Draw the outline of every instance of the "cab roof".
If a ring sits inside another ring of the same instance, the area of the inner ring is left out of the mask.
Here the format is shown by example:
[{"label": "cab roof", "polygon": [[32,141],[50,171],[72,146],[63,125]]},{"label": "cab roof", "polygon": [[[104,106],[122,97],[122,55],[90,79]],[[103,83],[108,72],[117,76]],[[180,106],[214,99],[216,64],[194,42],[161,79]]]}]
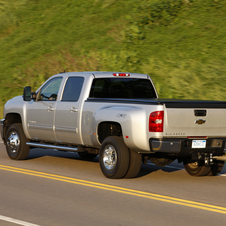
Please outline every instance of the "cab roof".
[{"label": "cab roof", "polygon": [[146,79],[150,77],[146,74],[133,73],[127,72],[114,72],[96,71],[85,71],[83,72],[63,72],[56,75],[56,76],[59,75],[67,77],[70,76],[83,76],[87,75],[94,76],[96,78],[113,77],[124,77],[137,78],[141,78]]}]

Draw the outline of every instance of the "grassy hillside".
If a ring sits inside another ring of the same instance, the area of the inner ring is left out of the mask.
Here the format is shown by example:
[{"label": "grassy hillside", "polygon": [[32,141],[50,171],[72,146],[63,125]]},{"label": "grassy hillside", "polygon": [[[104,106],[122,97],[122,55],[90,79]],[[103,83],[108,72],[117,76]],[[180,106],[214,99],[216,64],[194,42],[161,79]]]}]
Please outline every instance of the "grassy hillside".
[{"label": "grassy hillside", "polygon": [[13,96],[22,94],[23,86],[30,85],[35,89],[51,75],[64,71],[106,70],[148,73],[154,81],[161,98],[177,98],[226,100],[226,89],[224,83],[226,79],[226,0],[111,0],[20,0],[14,1],[0,0],[0,79],[1,83],[0,90],[0,107]]}]

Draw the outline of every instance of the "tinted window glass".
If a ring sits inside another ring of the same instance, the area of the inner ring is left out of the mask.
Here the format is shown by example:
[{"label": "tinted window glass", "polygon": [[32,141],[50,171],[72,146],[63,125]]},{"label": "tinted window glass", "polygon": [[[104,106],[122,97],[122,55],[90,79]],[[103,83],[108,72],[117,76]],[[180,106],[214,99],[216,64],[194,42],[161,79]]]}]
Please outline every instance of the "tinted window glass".
[{"label": "tinted window glass", "polygon": [[98,79],[94,79],[93,83],[91,88],[90,97],[99,98],[156,98],[156,94],[150,80],[146,79],[128,78],[100,78]]},{"label": "tinted window glass", "polygon": [[66,83],[62,99],[62,101],[74,101],[74,102],[78,101],[81,91],[83,85],[84,79],[83,77],[69,77]]},{"label": "tinted window glass", "polygon": [[40,99],[43,100],[56,100],[57,98],[58,93],[59,89],[62,79],[62,77],[57,77],[55,78],[54,78],[47,82],[42,88],[40,94]]}]

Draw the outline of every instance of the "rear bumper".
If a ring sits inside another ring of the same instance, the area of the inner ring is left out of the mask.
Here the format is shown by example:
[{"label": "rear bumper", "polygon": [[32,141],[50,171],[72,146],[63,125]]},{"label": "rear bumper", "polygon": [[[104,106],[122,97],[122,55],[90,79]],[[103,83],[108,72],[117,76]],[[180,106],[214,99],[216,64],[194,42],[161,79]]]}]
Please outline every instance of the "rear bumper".
[{"label": "rear bumper", "polygon": [[4,142],[4,123],[5,119],[1,119],[0,122],[0,127],[1,137]]},{"label": "rear bumper", "polygon": [[168,153],[177,153],[183,155],[189,155],[191,154],[200,152],[205,153],[212,153],[214,154],[223,153],[225,148],[225,144],[226,138],[213,138],[203,139],[206,140],[206,148],[192,148],[192,140],[196,140],[194,139],[188,139],[184,138],[184,139],[177,138],[173,139],[169,138],[161,139],[150,138],[149,140],[150,150],[157,153],[159,152]]}]

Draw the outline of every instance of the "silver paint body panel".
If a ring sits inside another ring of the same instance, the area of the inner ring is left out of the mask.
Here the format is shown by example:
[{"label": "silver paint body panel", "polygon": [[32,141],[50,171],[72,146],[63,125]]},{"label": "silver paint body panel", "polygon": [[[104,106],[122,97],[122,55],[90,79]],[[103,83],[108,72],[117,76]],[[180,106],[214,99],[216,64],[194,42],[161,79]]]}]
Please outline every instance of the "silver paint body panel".
[{"label": "silver paint body panel", "polygon": [[[165,115],[164,116],[164,132],[163,137],[181,137],[196,136],[219,137],[226,137],[226,109],[221,109],[205,108],[207,115],[205,116],[195,116],[194,109],[171,108],[164,108]],[[201,120],[206,121],[202,124],[195,123],[197,120]],[[201,110],[203,108],[197,108]]]}]

